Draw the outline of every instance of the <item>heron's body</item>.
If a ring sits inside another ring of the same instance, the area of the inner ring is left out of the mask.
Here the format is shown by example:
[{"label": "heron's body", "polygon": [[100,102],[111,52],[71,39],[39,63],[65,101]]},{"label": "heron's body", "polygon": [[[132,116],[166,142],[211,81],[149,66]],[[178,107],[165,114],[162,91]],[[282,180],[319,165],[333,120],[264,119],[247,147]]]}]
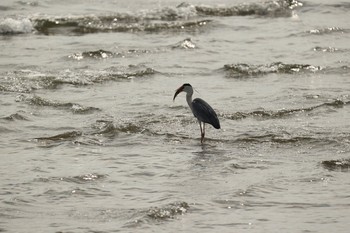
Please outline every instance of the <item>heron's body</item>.
[{"label": "heron's body", "polygon": [[[220,129],[220,123],[216,113],[215,112],[211,106],[205,101],[199,98],[192,100],[193,93],[193,89],[191,85],[189,84],[184,84],[179,88],[178,88],[174,96],[174,100],[179,93],[183,91],[186,92],[186,99],[189,106],[194,115],[198,120],[200,125],[201,135],[201,142],[202,144],[204,139],[205,133],[205,123],[207,123],[211,125],[216,129]],[[202,122],[203,124],[203,129],[202,126]]]}]

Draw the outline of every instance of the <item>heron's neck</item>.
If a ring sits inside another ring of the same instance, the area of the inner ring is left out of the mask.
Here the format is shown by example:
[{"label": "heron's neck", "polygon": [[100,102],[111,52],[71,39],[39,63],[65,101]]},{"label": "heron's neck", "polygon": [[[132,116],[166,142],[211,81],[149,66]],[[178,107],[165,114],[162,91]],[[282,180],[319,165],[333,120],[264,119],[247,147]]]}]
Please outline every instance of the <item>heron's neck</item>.
[{"label": "heron's neck", "polygon": [[192,97],[193,93],[186,93],[186,100],[190,108],[192,109]]}]

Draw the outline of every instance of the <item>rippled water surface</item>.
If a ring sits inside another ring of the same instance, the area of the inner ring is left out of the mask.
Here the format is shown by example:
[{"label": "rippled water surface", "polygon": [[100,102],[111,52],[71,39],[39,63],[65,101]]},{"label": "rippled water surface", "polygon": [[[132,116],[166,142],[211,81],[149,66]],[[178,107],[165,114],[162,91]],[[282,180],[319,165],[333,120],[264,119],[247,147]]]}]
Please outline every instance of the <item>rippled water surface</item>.
[{"label": "rippled water surface", "polygon": [[[251,0],[247,1],[206,0],[183,3],[175,1],[5,1],[0,2],[0,159],[0,232],[274,232],[349,232],[350,188],[350,96],[350,48],[349,3],[342,1]],[[194,96],[204,98],[217,112],[221,125],[220,131],[207,125],[205,143],[201,145],[199,127],[182,94],[172,101],[176,89],[184,83],[191,83],[195,89]]]}]

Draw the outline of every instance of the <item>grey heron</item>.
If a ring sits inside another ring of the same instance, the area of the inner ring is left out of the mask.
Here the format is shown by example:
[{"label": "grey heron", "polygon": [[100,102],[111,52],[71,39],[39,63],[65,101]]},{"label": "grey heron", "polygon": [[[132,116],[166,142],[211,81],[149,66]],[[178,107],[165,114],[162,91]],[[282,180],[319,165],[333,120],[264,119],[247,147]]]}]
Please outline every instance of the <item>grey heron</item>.
[{"label": "grey heron", "polygon": [[[173,100],[174,101],[176,97],[179,93],[184,92],[186,93],[186,99],[189,106],[193,114],[198,120],[200,126],[201,134],[201,143],[203,143],[205,134],[205,123],[207,123],[211,125],[216,129],[220,129],[220,123],[216,113],[210,105],[205,101],[199,98],[194,98],[196,99],[192,100],[193,90],[192,86],[190,84],[186,83],[177,89],[174,95]],[[203,126],[202,128],[202,124],[203,122]]]}]

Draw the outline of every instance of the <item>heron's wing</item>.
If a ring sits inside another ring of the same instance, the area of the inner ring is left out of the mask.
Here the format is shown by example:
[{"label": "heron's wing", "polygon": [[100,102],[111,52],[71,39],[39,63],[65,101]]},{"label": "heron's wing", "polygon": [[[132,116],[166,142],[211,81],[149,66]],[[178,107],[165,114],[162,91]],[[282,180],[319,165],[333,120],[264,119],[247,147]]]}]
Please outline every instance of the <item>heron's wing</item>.
[{"label": "heron's wing", "polygon": [[199,98],[197,98],[192,101],[192,108],[194,116],[200,120],[200,121],[211,124],[214,128],[219,129],[220,129],[220,123],[218,118],[217,115],[213,109],[208,103],[203,100]]}]

